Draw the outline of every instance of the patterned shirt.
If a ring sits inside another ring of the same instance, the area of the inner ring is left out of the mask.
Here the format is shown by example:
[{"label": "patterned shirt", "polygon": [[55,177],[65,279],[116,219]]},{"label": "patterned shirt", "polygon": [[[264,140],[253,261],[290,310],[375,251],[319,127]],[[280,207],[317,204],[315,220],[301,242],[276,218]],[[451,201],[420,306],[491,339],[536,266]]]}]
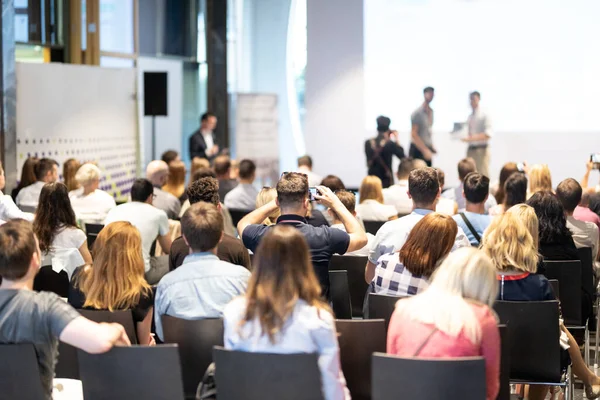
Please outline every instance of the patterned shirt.
[{"label": "patterned shirt", "polygon": [[394,253],[386,254],[380,257],[375,271],[375,275],[372,286],[374,293],[393,296],[402,296],[402,297],[415,295],[426,289],[430,285],[427,277],[412,274],[399,260],[399,251]]}]

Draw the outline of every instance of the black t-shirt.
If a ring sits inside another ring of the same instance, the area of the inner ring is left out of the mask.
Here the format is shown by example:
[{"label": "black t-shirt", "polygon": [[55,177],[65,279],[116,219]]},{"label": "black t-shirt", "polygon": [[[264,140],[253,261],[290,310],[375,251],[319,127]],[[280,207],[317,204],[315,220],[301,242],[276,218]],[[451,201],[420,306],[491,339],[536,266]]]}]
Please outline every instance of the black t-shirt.
[{"label": "black t-shirt", "polygon": [[[242,266],[250,270],[251,268],[251,263],[249,253],[240,240],[229,235],[225,234],[222,239],[217,248],[217,256],[221,261],[225,261],[235,265]],[[171,248],[169,254],[169,270],[171,271],[182,265],[185,257],[189,255],[189,247],[185,242],[181,236],[172,242]]]},{"label": "black t-shirt", "polygon": [[540,242],[539,247],[540,254],[544,257],[545,260],[579,260],[579,254],[572,238],[569,238],[559,243],[550,243]]},{"label": "black t-shirt", "polygon": [[[141,322],[145,319],[150,309],[154,304],[154,292],[151,290],[146,293],[141,294],[138,304],[131,309],[133,317],[133,321],[136,323]],[[94,308],[88,307],[83,307],[85,300],[85,296],[75,284],[77,278],[81,270],[81,267],[76,269],[72,276],[69,289],[68,301],[75,309],[88,309],[92,310]]]}]

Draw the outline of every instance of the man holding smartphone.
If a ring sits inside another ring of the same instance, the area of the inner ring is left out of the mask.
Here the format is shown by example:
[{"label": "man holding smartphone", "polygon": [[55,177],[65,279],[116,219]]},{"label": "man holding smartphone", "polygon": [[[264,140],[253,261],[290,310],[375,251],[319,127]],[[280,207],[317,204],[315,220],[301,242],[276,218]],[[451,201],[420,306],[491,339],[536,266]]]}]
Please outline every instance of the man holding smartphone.
[{"label": "man holding smartphone", "polygon": [[394,130],[390,130],[391,121],[389,117],[381,116],[377,117],[377,130],[378,134],[376,138],[370,139],[365,142],[365,152],[367,160],[368,170],[368,175],[374,175],[381,179],[383,188],[387,188],[393,184],[392,161],[394,155],[400,159],[404,158],[404,149],[397,143],[398,139],[398,133]]}]

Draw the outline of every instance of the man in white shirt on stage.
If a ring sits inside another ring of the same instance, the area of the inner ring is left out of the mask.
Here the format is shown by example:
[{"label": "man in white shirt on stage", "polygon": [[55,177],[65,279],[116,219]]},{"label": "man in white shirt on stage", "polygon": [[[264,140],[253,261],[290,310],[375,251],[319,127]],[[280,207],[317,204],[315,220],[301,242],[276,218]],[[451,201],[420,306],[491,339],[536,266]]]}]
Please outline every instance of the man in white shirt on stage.
[{"label": "man in white shirt on stage", "polygon": [[480,98],[480,93],[475,91],[470,94],[470,103],[473,110],[467,121],[468,133],[468,137],[461,139],[469,145],[467,153],[467,158],[472,158],[475,162],[477,171],[483,175],[489,177],[489,154],[488,143],[492,136],[491,124],[488,116],[483,112],[479,106]]}]

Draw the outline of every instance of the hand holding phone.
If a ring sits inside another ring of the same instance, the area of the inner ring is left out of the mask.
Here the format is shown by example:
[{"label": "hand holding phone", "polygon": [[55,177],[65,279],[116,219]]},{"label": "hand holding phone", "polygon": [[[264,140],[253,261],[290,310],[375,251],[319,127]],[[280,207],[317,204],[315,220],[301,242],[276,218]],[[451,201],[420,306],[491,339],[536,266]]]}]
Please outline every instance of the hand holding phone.
[{"label": "hand holding phone", "polygon": [[592,163],[593,169],[600,169],[600,153],[594,153],[590,155],[590,162]]},{"label": "hand holding phone", "polygon": [[317,201],[317,200],[315,196],[316,195],[320,194],[319,193],[318,189],[315,187],[309,187],[309,199],[312,203],[312,201]]}]

